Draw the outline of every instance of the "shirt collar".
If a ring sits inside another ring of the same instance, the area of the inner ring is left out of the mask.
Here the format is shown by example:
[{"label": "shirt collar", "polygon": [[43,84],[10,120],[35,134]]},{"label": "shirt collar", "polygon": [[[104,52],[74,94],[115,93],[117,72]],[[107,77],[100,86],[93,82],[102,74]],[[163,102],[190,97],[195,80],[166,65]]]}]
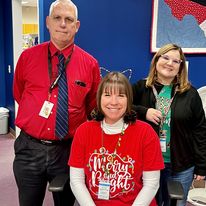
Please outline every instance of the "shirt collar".
[{"label": "shirt collar", "polygon": [[[71,53],[74,47],[74,43],[70,45],[61,51],[61,54],[62,52],[66,60]],[[52,57],[56,54],[60,53],[60,52],[50,40],[49,47],[51,53],[51,57]]]}]

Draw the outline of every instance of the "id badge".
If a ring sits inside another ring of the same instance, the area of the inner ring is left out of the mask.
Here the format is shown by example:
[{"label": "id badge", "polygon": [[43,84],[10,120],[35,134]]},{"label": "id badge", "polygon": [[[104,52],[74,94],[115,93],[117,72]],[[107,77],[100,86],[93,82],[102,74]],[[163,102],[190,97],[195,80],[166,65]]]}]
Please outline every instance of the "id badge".
[{"label": "id badge", "polygon": [[164,138],[160,138],[160,142],[161,150],[162,152],[166,152],[166,139]]},{"label": "id badge", "polygon": [[54,105],[54,104],[48,101],[45,101],[40,111],[39,116],[46,118],[48,118]]},{"label": "id badge", "polygon": [[162,152],[166,152],[166,131],[165,130],[161,130],[160,133],[160,142],[161,150]]},{"label": "id badge", "polygon": [[109,182],[105,182],[101,181],[99,183],[98,198],[99,199],[109,200],[110,187],[110,183]]}]

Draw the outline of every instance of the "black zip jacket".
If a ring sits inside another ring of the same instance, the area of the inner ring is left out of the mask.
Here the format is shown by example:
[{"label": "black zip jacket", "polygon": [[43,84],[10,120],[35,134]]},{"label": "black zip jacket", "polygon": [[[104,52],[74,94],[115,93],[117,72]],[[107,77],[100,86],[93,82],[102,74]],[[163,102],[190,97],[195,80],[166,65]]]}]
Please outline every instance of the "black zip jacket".
[{"label": "black zip jacket", "polygon": [[[206,174],[206,125],[205,114],[203,108],[201,99],[196,89],[192,85],[189,90],[181,94],[177,92],[175,96],[171,105],[171,121],[170,125],[171,131],[170,143],[171,151],[171,160],[172,170],[175,172],[180,172],[185,170],[195,165],[195,169],[194,173],[198,175],[205,176]],[[149,108],[155,108],[156,99],[153,93],[152,88],[145,88],[146,80],[139,80],[136,84],[132,85],[133,89],[133,99],[134,109],[137,113],[138,118],[147,122],[151,125],[158,134],[159,132],[159,127],[153,123],[146,120],[146,113]],[[163,86],[164,85],[158,84],[155,87],[158,93],[159,93]],[[173,87],[172,96],[174,95],[174,89]]]}]

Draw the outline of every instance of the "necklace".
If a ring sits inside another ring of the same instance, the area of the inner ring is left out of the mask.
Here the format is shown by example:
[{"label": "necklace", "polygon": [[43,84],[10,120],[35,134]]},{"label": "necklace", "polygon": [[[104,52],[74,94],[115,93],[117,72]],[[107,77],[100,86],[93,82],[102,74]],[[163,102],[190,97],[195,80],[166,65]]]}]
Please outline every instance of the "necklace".
[{"label": "necklace", "polygon": [[[103,125],[102,128],[102,145],[100,149],[100,153],[102,154],[102,159],[104,163],[103,165],[102,163],[102,169],[104,173],[108,176],[110,173],[109,169],[108,168],[113,165],[115,158],[116,158],[117,150],[121,145],[122,136],[124,135],[125,130],[124,126],[125,126],[124,122],[122,126],[121,132],[118,137],[118,139],[114,149],[113,153],[109,154],[106,158],[106,150],[104,146],[104,136]],[[108,159],[108,166],[106,166],[106,163]]]}]

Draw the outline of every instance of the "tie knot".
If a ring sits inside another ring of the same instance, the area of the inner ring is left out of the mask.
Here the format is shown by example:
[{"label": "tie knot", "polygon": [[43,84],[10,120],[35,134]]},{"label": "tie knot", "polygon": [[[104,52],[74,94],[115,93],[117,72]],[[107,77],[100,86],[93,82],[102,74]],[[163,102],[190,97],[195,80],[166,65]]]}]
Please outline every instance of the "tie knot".
[{"label": "tie knot", "polygon": [[59,62],[62,63],[63,63],[65,58],[64,59],[64,55],[62,53],[58,55]]}]

